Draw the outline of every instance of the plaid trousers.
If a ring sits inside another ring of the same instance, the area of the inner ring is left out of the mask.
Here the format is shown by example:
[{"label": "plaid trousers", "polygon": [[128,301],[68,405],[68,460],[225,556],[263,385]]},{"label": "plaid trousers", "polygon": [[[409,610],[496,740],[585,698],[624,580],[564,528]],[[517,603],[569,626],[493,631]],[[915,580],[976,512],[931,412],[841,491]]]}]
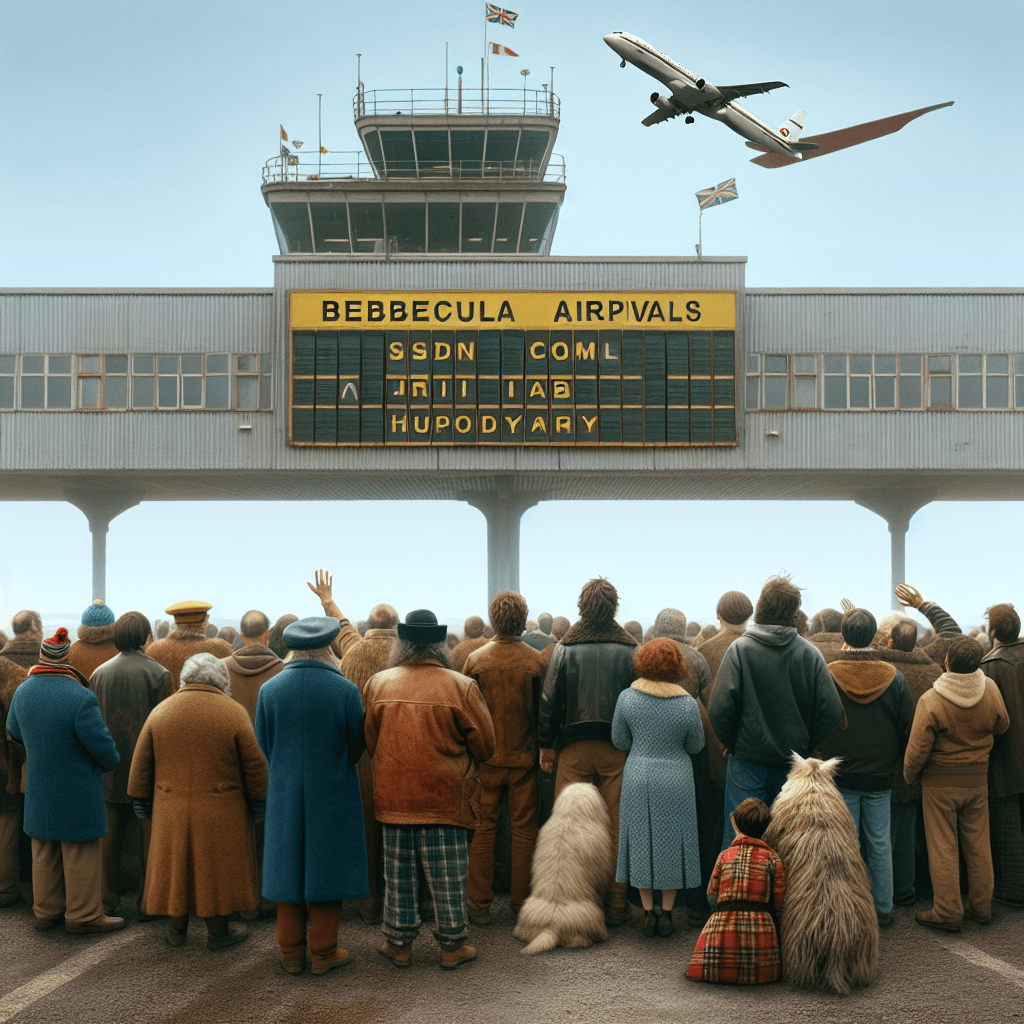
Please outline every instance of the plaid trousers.
[{"label": "plaid trousers", "polygon": [[436,926],[433,935],[443,950],[458,950],[464,943],[468,934],[466,910],[469,839],[466,829],[449,826],[422,826],[402,827],[383,824],[383,842],[385,887],[382,930],[387,938],[396,944],[410,943],[418,936],[420,927],[417,862],[421,862],[435,904]]}]

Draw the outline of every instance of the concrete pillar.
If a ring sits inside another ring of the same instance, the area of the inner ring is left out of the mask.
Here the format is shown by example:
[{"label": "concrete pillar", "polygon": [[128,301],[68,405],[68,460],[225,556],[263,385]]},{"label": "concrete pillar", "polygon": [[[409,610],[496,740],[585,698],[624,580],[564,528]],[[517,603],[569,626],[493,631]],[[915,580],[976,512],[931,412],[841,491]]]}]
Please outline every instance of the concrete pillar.
[{"label": "concrete pillar", "polygon": [[906,537],[912,517],[921,508],[934,499],[935,491],[922,492],[877,492],[867,493],[855,499],[857,503],[885,519],[891,536],[891,570],[890,603],[893,610],[903,610],[894,593],[897,584],[906,582]]},{"label": "concrete pillar", "polygon": [[522,514],[540,500],[539,496],[516,494],[511,479],[500,478],[492,491],[469,496],[465,499],[484,514],[487,524],[488,576],[488,601],[503,589],[519,591],[520,545],[520,525]]},{"label": "concrete pillar", "polygon": [[106,538],[110,522],[124,511],[139,504],[142,498],[141,494],[121,490],[92,487],[68,488],[65,492],[68,501],[76,506],[87,518],[92,536],[92,599],[106,600]]}]

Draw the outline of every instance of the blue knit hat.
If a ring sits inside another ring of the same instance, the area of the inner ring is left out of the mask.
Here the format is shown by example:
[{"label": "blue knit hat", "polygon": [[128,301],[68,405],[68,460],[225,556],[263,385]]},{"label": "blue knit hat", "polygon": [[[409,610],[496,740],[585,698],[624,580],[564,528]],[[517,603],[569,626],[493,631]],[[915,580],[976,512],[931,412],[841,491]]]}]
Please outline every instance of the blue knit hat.
[{"label": "blue knit hat", "polygon": [[81,620],[82,625],[97,627],[100,626],[112,625],[115,621],[115,616],[111,609],[104,603],[102,599],[97,598],[93,602],[83,613]]}]

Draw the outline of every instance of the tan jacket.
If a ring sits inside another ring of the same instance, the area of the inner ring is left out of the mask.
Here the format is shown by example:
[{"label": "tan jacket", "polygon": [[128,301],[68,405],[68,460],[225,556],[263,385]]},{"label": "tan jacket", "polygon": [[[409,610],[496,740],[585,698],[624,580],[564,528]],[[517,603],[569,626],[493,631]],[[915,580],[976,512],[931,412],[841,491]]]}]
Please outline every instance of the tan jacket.
[{"label": "tan jacket", "polygon": [[186,661],[195,654],[209,652],[219,659],[224,659],[233,653],[232,645],[219,638],[207,638],[204,632],[185,626],[177,625],[164,639],[153,642],[145,651],[146,655],[167,668],[171,679],[172,690],[178,690],[180,673]]},{"label": "tan jacket", "polygon": [[537,724],[540,694],[546,668],[554,644],[540,651],[517,638],[500,637],[471,652],[465,663],[464,674],[476,680],[492,717],[495,736],[495,752],[486,763],[501,767],[528,767],[538,763]]},{"label": "tan jacket", "polygon": [[745,629],[746,623],[737,624],[723,623],[720,631],[700,644],[698,649],[708,663],[711,676],[712,684],[700,694],[701,700],[705,708],[709,706],[715,678],[725,654],[731,644],[742,635]]},{"label": "tan jacket", "polygon": [[[904,778],[911,784],[920,774],[923,785],[967,788],[986,785],[989,756],[995,736],[1004,733],[1009,725],[1009,718],[998,687],[979,670],[969,676],[960,676],[948,672],[939,677],[933,688],[922,695],[916,709],[904,761]],[[983,682],[983,694],[973,706],[963,707],[943,695],[935,688],[950,680],[968,680],[978,676]]]},{"label": "tan jacket", "polygon": [[96,668],[120,654],[113,641],[114,623],[104,626],[96,626],[78,625],[77,630],[77,638],[69,650],[68,657],[70,664],[89,679]]},{"label": "tan jacket", "polygon": [[367,749],[373,758],[374,792],[377,820],[390,825],[444,825],[474,828],[477,818],[470,804],[477,787],[477,764],[487,762],[495,752],[494,725],[476,681],[450,670],[433,660],[422,664],[389,669],[370,678],[363,701],[367,711],[364,725]]},{"label": "tan jacket", "polygon": [[267,680],[277,675],[284,668],[284,663],[270,648],[257,644],[250,644],[239,649],[229,656],[221,659],[228,670],[231,696],[245,708],[251,722],[255,727],[255,719],[259,690]]}]

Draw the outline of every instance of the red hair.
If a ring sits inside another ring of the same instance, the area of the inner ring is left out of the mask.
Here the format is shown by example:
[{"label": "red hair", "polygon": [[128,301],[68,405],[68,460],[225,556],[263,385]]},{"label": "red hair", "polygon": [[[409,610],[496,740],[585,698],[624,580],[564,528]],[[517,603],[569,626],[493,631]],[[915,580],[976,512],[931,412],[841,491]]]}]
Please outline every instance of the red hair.
[{"label": "red hair", "polygon": [[634,661],[634,670],[638,678],[661,682],[678,682],[688,681],[691,677],[691,671],[679,645],[675,641],[668,638],[657,638],[645,644],[637,651]]}]

